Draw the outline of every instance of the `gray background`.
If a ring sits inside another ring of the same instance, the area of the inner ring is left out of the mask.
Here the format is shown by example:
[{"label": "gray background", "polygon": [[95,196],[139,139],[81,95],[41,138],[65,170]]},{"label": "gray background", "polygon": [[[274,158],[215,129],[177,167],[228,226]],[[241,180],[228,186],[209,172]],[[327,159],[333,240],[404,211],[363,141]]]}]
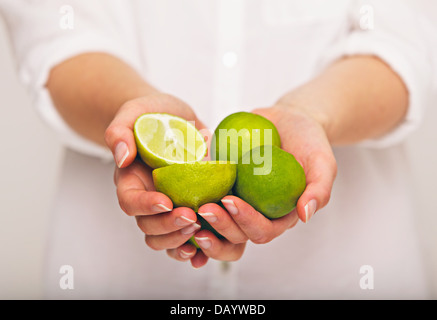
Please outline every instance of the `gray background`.
[{"label": "gray background", "polygon": [[[0,197],[1,208],[0,217],[0,299],[41,299],[42,280],[41,276],[43,256],[44,240],[50,216],[51,201],[53,196],[63,155],[63,149],[52,132],[46,128],[32,107],[26,92],[17,79],[13,58],[3,23],[0,18],[0,94],[2,105],[0,109],[0,125],[1,149],[0,166],[1,170]],[[422,246],[426,259],[426,265],[431,278],[430,284],[433,291],[433,299],[437,298],[437,203],[436,199],[437,183],[437,127],[435,123],[437,110],[435,103],[428,108],[427,115],[422,127],[407,140],[407,149],[412,165],[413,181],[417,203],[415,220],[420,231]]]}]

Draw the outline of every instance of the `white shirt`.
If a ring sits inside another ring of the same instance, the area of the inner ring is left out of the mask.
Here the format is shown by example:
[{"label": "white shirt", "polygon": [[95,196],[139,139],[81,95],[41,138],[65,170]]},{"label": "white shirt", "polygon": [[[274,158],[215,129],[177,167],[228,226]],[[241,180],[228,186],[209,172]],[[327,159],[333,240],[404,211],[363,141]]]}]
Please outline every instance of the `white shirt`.
[{"label": "white shirt", "polygon": [[[48,240],[45,274],[47,298],[248,298],[427,298],[426,280],[414,227],[414,206],[410,198],[407,158],[403,152],[402,142],[419,124],[431,93],[436,87],[433,25],[422,14],[425,8],[421,2],[387,0],[370,2],[342,0],[327,1],[245,0],[198,1],[194,0],[70,1],[67,7],[63,1],[0,0],[0,8],[6,17],[17,59],[19,75],[30,91],[35,107],[68,148],[66,159],[53,211],[53,219]],[[233,112],[269,106],[285,93],[314,77],[329,63],[345,55],[363,54],[379,56],[403,79],[410,93],[409,109],[403,123],[383,137],[353,146],[334,149],[339,168],[330,203],[316,214],[308,224],[300,224],[265,246],[249,243],[242,259],[227,266],[217,261],[209,261],[206,267],[194,271],[189,265],[172,260],[163,252],[155,252],[147,247],[134,219],[127,217],[119,208],[112,179],[114,165],[109,151],[81,137],[68,127],[56,111],[44,86],[51,67],[82,52],[107,52],[126,61],[158,89],[177,96],[191,105],[199,118],[213,130],[221,119]],[[70,265],[74,270],[74,290],[62,290],[59,285],[61,265]]]}]

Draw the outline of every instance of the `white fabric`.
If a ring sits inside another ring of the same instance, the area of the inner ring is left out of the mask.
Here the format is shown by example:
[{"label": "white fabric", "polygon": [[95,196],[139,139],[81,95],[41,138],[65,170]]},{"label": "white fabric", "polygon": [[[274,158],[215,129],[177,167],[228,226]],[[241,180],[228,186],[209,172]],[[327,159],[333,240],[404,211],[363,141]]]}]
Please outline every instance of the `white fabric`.
[{"label": "white fabric", "polygon": [[[426,278],[423,273],[420,251],[415,238],[414,209],[408,187],[408,163],[400,143],[419,125],[435,79],[431,26],[419,13],[425,8],[420,1],[375,1],[370,4],[374,14],[374,28],[365,32],[360,24],[364,16],[359,10],[370,3],[345,0],[324,1],[246,0],[196,1],[192,0],[68,1],[74,11],[74,30],[65,30],[59,27],[64,1],[0,0],[0,6],[10,30],[22,80],[28,86],[40,115],[72,150],[68,152],[55,206],[48,247],[47,278],[47,298],[392,298],[427,298]],[[192,106],[200,119],[212,129],[226,116],[233,112],[271,105],[286,92],[312,78],[327,64],[344,55],[369,54],[379,56],[401,76],[410,91],[410,105],[403,123],[384,137],[355,146],[335,150],[339,171],[330,204],[305,225],[301,224],[267,245],[249,245],[242,259],[225,270],[221,263],[210,261],[205,269],[195,270],[146,247],[134,220],[125,216],[119,209],[112,180],[113,165],[94,158],[112,159],[108,151],[85,140],[68,128],[56,111],[44,86],[50,69],[60,62],[77,54],[92,51],[100,51],[115,55],[131,65],[156,87],[181,98]],[[60,290],[59,267],[70,264],[75,270],[75,286],[73,290]],[[375,283],[373,291],[360,288],[360,268],[363,264],[373,266]]]}]

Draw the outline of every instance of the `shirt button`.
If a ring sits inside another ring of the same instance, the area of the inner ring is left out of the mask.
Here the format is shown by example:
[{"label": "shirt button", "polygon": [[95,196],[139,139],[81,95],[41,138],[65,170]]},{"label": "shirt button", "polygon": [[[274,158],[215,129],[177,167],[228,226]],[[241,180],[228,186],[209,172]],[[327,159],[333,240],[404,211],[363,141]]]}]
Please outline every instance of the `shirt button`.
[{"label": "shirt button", "polygon": [[222,58],[222,62],[225,67],[230,68],[234,67],[237,63],[238,59],[238,55],[234,52],[233,51],[229,51],[224,54]]}]

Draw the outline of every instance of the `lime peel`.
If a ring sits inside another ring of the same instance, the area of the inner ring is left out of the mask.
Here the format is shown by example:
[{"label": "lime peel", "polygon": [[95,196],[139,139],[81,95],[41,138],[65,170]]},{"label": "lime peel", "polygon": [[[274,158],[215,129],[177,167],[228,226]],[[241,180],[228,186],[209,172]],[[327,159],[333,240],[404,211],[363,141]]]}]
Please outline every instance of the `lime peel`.
[{"label": "lime peel", "polygon": [[179,164],[174,164],[169,166],[156,169],[152,172],[154,185],[157,191],[166,194],[172,201],[175,207],[188,207],[197,212],[200,206],[207,203],[218,203],[223,197],[227,195],[234,185],[237,173],[237,166],[235,163],[226,161],[200,161],[198,162]]}]

